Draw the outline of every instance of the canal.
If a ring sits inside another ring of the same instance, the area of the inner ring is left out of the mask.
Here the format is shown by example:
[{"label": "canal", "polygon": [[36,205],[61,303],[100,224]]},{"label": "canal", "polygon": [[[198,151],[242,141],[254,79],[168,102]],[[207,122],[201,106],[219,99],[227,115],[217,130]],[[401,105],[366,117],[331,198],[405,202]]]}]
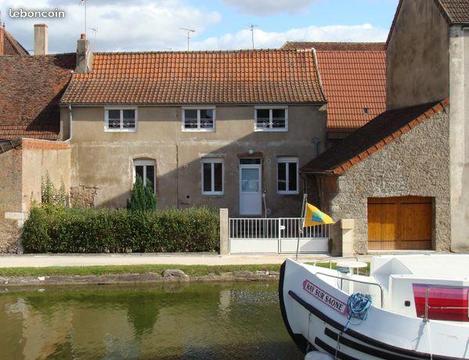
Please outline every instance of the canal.
[{"label": "canal", "polygon": [[208,284],[204,283],[143,285],[30,288],[26,290],[0,288],[0,359],[226,359],[302,359],[285,330],[279,309],[276,283],[256,283],[234,283]]}]

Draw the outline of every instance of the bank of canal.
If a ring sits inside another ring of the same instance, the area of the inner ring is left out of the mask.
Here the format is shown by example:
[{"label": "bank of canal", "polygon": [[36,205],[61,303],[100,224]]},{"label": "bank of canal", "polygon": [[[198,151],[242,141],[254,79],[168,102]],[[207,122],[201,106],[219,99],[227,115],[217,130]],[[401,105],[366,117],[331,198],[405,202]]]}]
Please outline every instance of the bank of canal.
[{"label": "bank of canal", "polygon": [[288,335],[282,322],[278,304],[277,282],[180,283],[159,283],[155,284],[98,286],[94,285],[68,287],[58,286],[23,289],[15,287],[0,289],[0,358],[7,359],[175,359],[302,359]]}]

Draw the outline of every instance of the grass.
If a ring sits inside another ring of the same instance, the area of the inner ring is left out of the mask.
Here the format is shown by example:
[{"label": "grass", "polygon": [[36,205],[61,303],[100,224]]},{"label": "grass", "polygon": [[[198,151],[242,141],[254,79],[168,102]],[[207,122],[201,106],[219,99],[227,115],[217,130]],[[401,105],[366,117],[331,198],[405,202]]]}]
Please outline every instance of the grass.
[{"label": "grass", "polygon": [[[255,272],[256,271],[280,271],[280,264],[265,264],[263,265],[215,265],[211,266],[205,265],[133,265],[111,266],[84,266],[62,267],[23,268],[0,268],[0,277],[27,277],[50,276],[83,276],[94,275],[98,276],[103,275],[134,274],[156,273],[161,274],[168,269],[178,269],[183,271],[190,276],[203,276],[211,274],[219,275],[226,272],[245,271]],[[315,265],[330,268],[330,263],[317,263]],[[335,268],[334,262],[331,268]]]},{"label": "grass", "polygon": [[0,268],[0,277],[53,276],[75,276],[98,275],[134,274],[157,273],[161,274],[164,270],[171,269],[179,269],[183,271],[188,275],[193,276],[202,276],[212,274],[220,274],[228,272],[241,271],[279,271],[281,265],[277,264],[269,264],[265,265],[229,265],[217,266],[195,265],[136,265],[114,266],[99,266],[65,267],[22,268]]}]

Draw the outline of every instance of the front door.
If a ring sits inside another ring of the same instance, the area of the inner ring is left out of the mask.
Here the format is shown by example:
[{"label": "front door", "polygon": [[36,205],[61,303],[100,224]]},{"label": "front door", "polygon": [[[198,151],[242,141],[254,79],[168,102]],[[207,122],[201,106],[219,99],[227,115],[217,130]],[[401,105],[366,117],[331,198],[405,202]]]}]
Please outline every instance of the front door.
[{"label": "front door", "polygon": [[262,215],[262,197],[261,164],[240,164],[240,214],[243,215],[255,216]]}]

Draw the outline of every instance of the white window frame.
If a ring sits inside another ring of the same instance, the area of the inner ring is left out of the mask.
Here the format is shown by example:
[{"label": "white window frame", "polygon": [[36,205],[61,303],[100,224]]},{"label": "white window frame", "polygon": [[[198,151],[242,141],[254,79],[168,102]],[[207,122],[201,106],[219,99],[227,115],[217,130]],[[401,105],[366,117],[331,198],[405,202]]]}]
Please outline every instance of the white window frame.
[{"label": "white window frame", "polygon": [[144,179],[142,179],[144,183],[144,186],[146,186],[146,181],[147,177],[146,174],[147,170],[147,166],[152,166],[154,167],[154,171],[153,188],[155,195],[156,193],[156,189],[157,169],[156,162],[155,160],[143,159],[135,159],[137,160],[133,160],[133,184],[135,184],[137,174],[136,173],[136,167],[139,166],[143,166],[144,168]]},{"label": "white window frame", "polygon": [[[277,184],[277,193],[281,195],[298,195],[299,193],[299,159],[295,157],[279,157],[277,160],[276,174]],[[295,163],[296,165],[297,174],[296,178],[297,182],[296,187],[297,191],[291,191],[287,189],[289,189],[289,168],[288,164],[291,163]],[[287,164],[286,169],[286,188],[287,190],[283,191],[279,190],[279,164],[281,163],[285,163]]]},{"label": "white window frame", "polygon": [[[257,132],[288,132],[288,106],[256,106],[254,110],[254,131]],[[273,124],[273,110],[275,110],[276,109],[281,109],[285,110],[285,127],[283,128],[272,128]],[[261,128],[257,126],[257,110],[269,110],[269,121],[270,127],[268,128]]]},{"label": "white window frame", "polygon": [[[137,131],[138,123],[138,109],[137,107],[127,106],[106,106],[105,108],[104,131],[107,132],[135,132]],[[123,111],[125,110],[134,110],[135,114],[135,127],[132,129],[128,129],[123,127]],[[120,128],[118,129],[109,128],[109,110],[120,110]]]},{"label": "white window frame", "polygon": [[[215,132],[216,130],[216,107],[214,106],[197,106],[193,107],[183,107],[182,110],[182,114],[181,118],[182,118],[181,130],[184,132]],[[197,110],[197,128],[192,129],[186,128],[185,127],[185,111],[188,110]],[[212,110],[213,112],[213,127],[211,128],[201,128],[201,118],[200,116],[201,110]]]},{"label": "white window frame", "polygon": [[[219,196],[224,195],[225,170],[224,160],[220,158],[205,158],[201,160],[201,191],[203,195],[214,196]],[[214,191],[215,185],[215,177],[214,164],[221,163],[222,165],[222,191]],[[211,191],[204,191],[204,164],[211,164]]]}]

